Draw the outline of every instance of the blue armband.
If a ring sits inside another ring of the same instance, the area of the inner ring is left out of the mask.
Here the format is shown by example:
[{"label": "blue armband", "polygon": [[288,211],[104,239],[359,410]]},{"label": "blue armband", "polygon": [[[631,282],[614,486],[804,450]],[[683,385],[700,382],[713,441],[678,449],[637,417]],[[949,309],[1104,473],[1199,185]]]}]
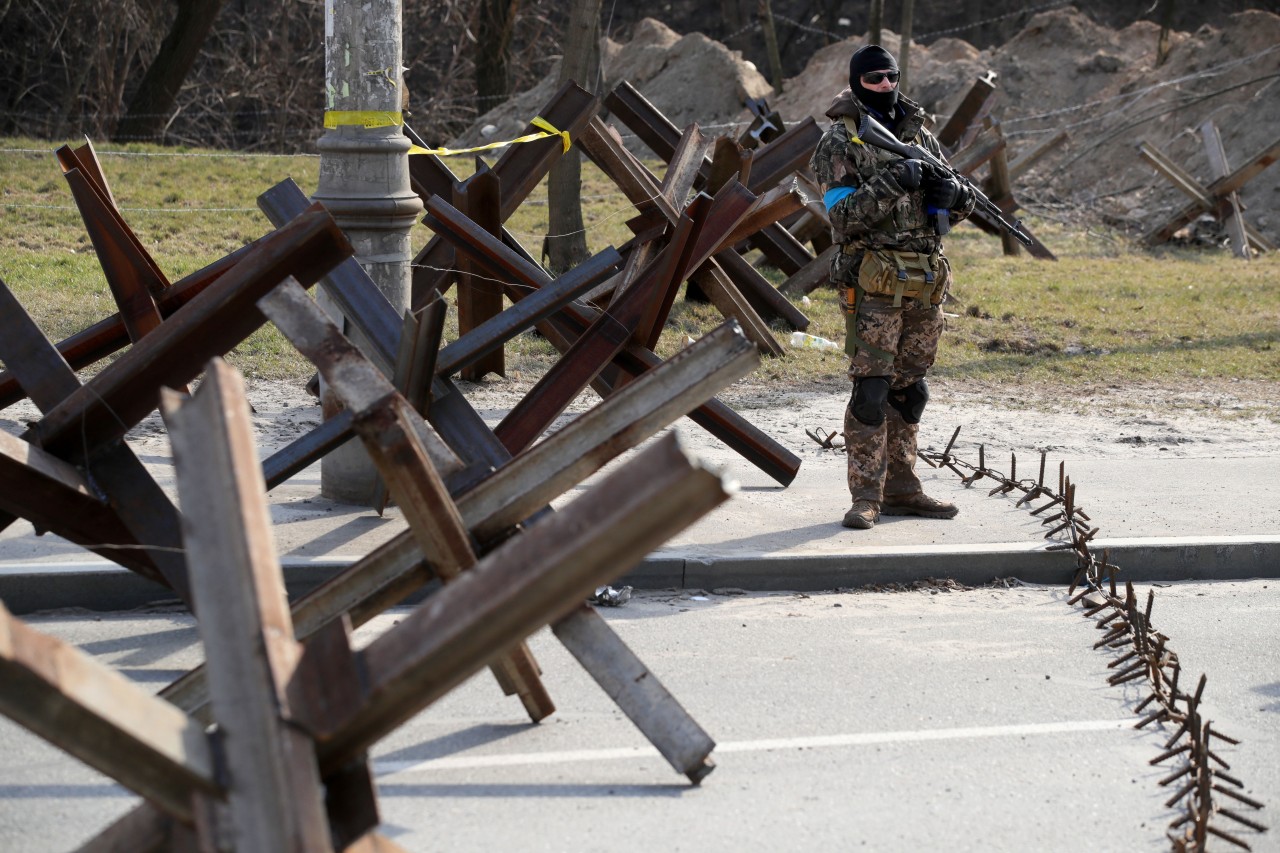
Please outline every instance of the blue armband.
[{"label": "blue armband", "polygon": [[856,192],[855,188],[847,186],[838,186],[829,190],[824,194],[823,201],[827,210],[831,209],[840,201],[852,195]]},{"label": "blue armband", "polygon": [[937,207],[931,204],[926,206],[928,216],[933,216],[939,213],[943,213],[944,212],[949,213],[950,211],[948,209]]}]

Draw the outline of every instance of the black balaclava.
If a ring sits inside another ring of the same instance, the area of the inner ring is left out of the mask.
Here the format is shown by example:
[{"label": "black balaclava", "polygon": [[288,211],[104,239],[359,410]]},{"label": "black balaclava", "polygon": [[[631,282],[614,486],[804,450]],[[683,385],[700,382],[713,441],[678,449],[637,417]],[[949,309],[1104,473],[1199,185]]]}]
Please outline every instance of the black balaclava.
[{"label": "black balaclava", "polygon": [[892,120],[899,93],[897,87],[889,92],[877,92],[869,90],[863,86],[860,79],[862,74],[874,71],[899,71],[895,57],[885,49],[877,45],[865,45],[854,52],[850,60],[849,73],[850,86],[856,98],[886,119]]}]

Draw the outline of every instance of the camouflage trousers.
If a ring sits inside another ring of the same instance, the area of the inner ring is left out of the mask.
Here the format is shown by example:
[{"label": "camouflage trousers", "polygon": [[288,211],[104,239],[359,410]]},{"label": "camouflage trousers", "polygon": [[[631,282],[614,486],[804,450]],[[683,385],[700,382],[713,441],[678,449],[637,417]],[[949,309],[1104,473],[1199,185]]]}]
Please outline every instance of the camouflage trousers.
[{"label": "camouflage trousers", "polygon": [[[851,359],[848,374],[851,380],[876,376],[887,377],[892,391],[900,390],[923,378],[934,362],[943,326],[943,317],[939,307],[907,298],[898,309],[893,307],[891,298],[864,296],[860,301],[856,326],[857,336],[867,347],[859,347]],[[856,419],[847,405],[844,418],[844,431],[848,464],[847,479],[852,500],[882,501],[919,493],[923,489],[915,472],[918,425],[905,423],[899,410],[885,403],[885,420],[879,426],[869,426]],[[888,362],[881,356],[893,356]]]}]

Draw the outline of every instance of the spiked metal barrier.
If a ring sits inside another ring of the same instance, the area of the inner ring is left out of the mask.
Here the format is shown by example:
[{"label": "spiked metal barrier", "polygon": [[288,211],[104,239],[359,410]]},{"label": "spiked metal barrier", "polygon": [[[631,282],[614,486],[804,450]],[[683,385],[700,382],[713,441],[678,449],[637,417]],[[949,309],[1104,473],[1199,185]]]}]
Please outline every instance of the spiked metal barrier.
[{"label": "spiked metal barrier", "polygon": [[[1210,721],[1203,719],[1199,708],[1207,680],[1202,674],[1193,694],[1179,688],[1181,670],[1177,654],[1168,647],[1168,637],[1154,628],[1151,619],[1155,591],[1150,591],[1141,609],[1132,582],[1125,582],[1122,596],[1117,585],[1118,566],[1111,564],[1105,548],[1100,559],[1088,546],[1099,530],[1076,502],[1076,488],[1060,462],[1056,492],[1045,485],[1046,452],[1041,453],[1038,479],[1018,479],[1016,455],[1011,455],[1008,475],[986,466],[985,447],[980,445],[977,466],[964,462],[950,453],[960,432],[957,427],[943,451],[921,450],[917,455],[932,467],[952,470],[968,488],[984,478],[997,482],[989,496],[1020,494],[1016,507],[1043,498],[1048,500],[1030,513],[1037,516],[1057,507],[1057,512],[1043,519],[1042,525],[1051,527],[1044,537],[1065,536],[1067,541],[1047,546],[1051,550],[1072,550],[1078,565],[1068,591],[1070,605],[1081,605],[1085,618],[1095,618],[1098,629],[1107,631],[1094,647],[1118,654],[1108,665],[1108,683],[1113,686],[1146,679],[1150,693],[1134,709],[1139,715],[1154,704],[1156,709],[1139,719],[1136,729],[1159,721],[1176,727],[1162,754],[1151,760],[1152,765],[1180,757],[1183,765],[1160,781],[1160,786],[1180,785],[1165,805],[1172,809],[1180,804],[1184,813],[1169,826],[1168,836],[1176,853],[1205,853],[1208,836],[1218,837],[1244,850],[1252,849],[1244,839],[1222,828],[1222,817],[1256,832],[1266,832],[1268,827],[1238,812],[1237,803],[1258,811],[1264,804],[1241,793],[1243,782],[1228,773],[1230,766],[1211,748],[1214,740],[1234,745],[1240,742],[1213,729]],[[1230,809],[1222,804],[1223,797],[1234,802]]]}]

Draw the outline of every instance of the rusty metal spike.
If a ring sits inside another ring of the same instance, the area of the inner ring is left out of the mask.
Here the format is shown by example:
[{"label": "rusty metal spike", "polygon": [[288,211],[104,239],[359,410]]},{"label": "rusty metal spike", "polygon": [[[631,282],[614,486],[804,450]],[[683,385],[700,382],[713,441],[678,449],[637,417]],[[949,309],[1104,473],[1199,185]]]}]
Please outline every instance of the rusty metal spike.
[{"label": "rusty metal spike", "polygon": [[961,430],[961,426],[957,426],[954,431],[942,454],[944,462],[948,460],[950,452]]}]

